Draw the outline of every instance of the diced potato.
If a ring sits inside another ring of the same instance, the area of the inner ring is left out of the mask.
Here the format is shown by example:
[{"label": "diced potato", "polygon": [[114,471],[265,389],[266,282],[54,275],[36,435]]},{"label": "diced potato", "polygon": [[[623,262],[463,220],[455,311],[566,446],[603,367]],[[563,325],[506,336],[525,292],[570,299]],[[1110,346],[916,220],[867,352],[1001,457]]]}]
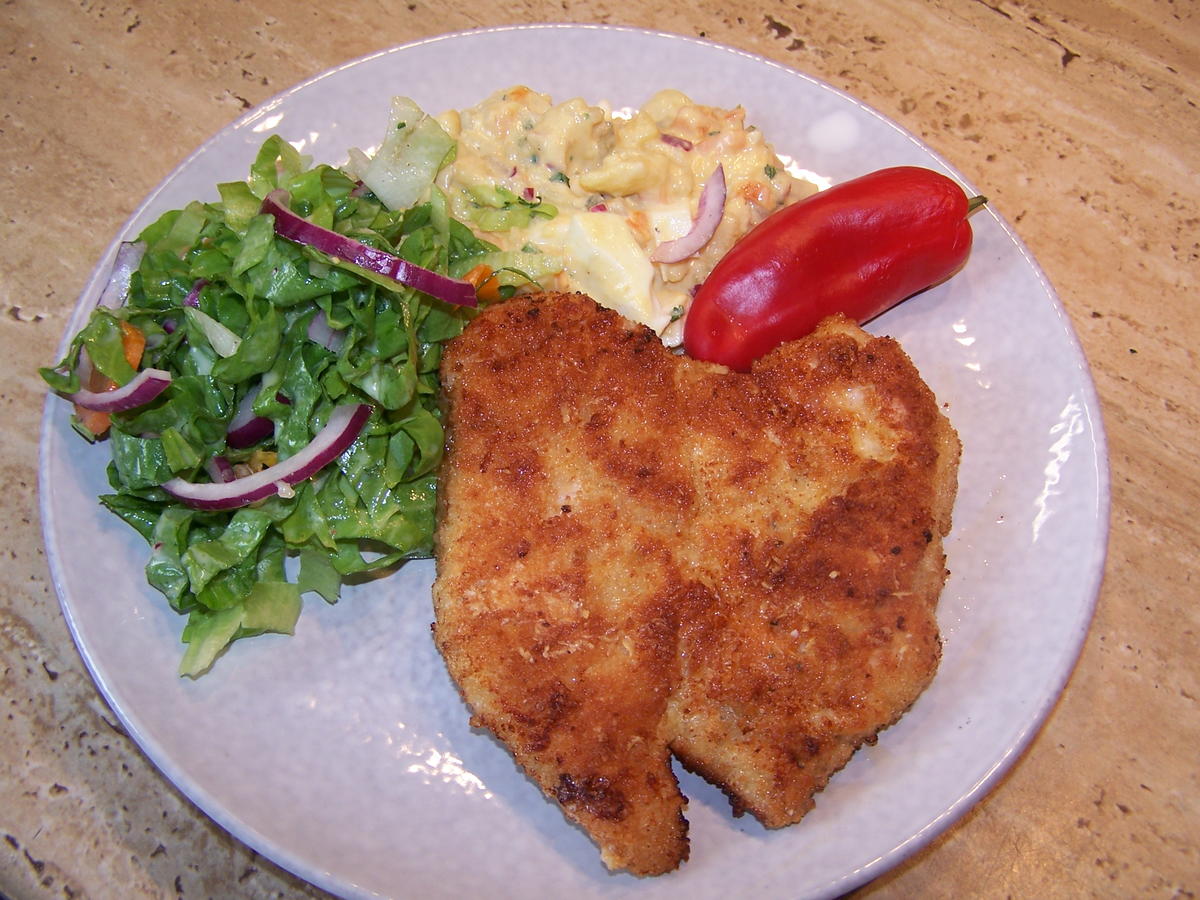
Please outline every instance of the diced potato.
[{"label": "diced potato", "polygon": [[574,99],[550,108],[532,128],[529,141],[537,152],[537,159],[530,161],[570,175],[597,164],[613,145],[612,126],[602,109],[589,106],[579,99]]},{"label": "diced potato", "polygon": [[565,270],[579,289],[631,319],[650,324],[658,317],[650,296],[650,284],[653,278],[653,267],[622,217],[608,212],[585,213],[574,214],[566,236]]},{"label": "diced potato", "polygon": [[586,191],[610,194],[616,197],[626,197],[649,189],[668,180],[670,161],[663,155],[646,152],[618,150],[609,155],[600,167],[579,176],[579,183]]}]

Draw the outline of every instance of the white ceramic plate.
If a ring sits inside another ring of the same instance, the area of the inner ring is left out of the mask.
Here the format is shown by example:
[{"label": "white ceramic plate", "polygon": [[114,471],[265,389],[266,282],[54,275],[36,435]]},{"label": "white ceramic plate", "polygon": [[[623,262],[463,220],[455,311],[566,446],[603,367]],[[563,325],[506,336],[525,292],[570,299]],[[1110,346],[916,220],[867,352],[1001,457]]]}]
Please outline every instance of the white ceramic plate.
[{"label": "white ceramic plate", "polygon": [[[99,687],[134,738],[165,775],[220,824],[253,848],[310,881],[343,895],[440,897],[525,895],[587,897],[832,896],[877,876],[931,839],[980,798],[1021,752],[1049,711],[1072,668],[1091,618],[1105,554],[1108,500],[1106,457],[1094,386],[1067,317],[1039,268],[994,208],[973,216],[976,244],[968,267],[949,282],[902,305],[870,326],[899,338],[946,407],[965,444],[954,530],[946,546],[952,573],[939,609],[946,647],[940,673],[909,714],[843,769],[800,825],[769,833],[748,818],[733,819],[721,794],[689,775],[681,775],[691,825],[692,859],[673,875],[647,880],[606,873],[592,844],[518,772],[503,747],[468,728],[466,712],[429,639],[431,563],[411,564],[394,577],[350,592],[336,608],[308,599],[295,636],[241,641],[199,682],[177,678],[180,621],[142,578],[147,546],[132,530],[98,507],[107,455],[70,432],[67,404],[51,398],[44,417],[41,468],[42,512],[51,569],[71,631]],[[347,147],[374,145],[383,133],[391,94],[406,93],[430,111],[473,105],[494,90],[522,82],[562,100],[574,96],[636,107],[661,87],[678,87],[705,104],[742,105],[780,151],[836,181],[894,164],[921,164],[958,176],[933,152],[892,122],[826,84],[746,53],[676,36],[607,27],[540,26],[449,35],[371,56],[318,76],[252,111],[201,147],[146,200],[116,240],[130,237],[163,211],[214,195],[216,182],[243,178],[260,141],[276,131],[322,162],[342,163]],[[115,240],[84,293],[68,332],[81,327],[115,254]]]}]

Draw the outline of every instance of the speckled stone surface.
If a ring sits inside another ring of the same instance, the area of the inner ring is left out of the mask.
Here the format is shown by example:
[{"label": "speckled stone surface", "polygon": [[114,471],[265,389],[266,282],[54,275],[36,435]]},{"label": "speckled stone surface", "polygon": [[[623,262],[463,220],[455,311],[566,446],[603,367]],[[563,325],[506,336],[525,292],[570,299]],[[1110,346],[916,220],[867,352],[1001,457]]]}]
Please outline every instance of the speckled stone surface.
[{"label": "speckled stone surface", "polygon": [[845,0],[841,2],[549,2],[304,4],[265,0],[172,4],[11,0],[0,7],[0,237],[0,332],[3,494],[0,628],[0,894],[10,898],[324,897],[247,849],[202,815],[147,762],[99,697],[71,641],[49,581],[37,514],[37,433],[43,393],[35,368],[52,360],[67,317],[98,253],[144,195],[201,141],[249,107],[303,78],[363,53],[445,31],[535,21],[605,22],[700,35],[778,60],[848,90],[918,134],[989,195],[1032,250],[1061,296],[1094,370],[1110,441],[1113,501],[1109,562],[1095,620],[1074,676],[1042,732],[1006,779],[964,819],[907,863],[858,892],[862,897],[1191,897],[1200,892],[1200,708],[1198,547],[1200,378],[1196,358],[1200,321],[1192,312],[1200,259],[1200,6],[1181,0],[1013,2],[1006,0]]}]

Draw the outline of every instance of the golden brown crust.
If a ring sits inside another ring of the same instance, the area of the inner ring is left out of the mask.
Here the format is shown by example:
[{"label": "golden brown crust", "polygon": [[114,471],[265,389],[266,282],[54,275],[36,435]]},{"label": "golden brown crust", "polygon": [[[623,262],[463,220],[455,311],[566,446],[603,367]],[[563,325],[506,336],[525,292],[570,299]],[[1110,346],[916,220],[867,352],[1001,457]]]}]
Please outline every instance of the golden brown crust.
[{"label": "golden brown crust", "polygon": [[671,755],[725,790],[734,804],[773,828],[798,821],[813,805],[812,797],[859,747],[904,713],[932,678],[941,652],[934,610],[946,574],[940,539],[949,530],[959,448],[957,438],[904,352],[889,338],[872,338],[845,319],[828,319],[813,336],[781,347],[744,375],[671,354],[654,335],[579,295],[543,294],[488,308],[448,349],[442,366],[449,441],[439,494],[438,575],[434,588],[436,642],[478,723],[498,734],[530,776],[597,840],[607,865],[647,876],[671,870],[688,855],[684,802],[670,767]]}]

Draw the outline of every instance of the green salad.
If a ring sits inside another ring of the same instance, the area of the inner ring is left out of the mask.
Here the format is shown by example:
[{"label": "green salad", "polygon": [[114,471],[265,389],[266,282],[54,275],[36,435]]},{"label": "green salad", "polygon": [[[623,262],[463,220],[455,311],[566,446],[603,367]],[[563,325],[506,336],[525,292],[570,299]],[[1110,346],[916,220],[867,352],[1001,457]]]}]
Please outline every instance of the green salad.
[{"label": "green salad", "polygon": [[[202,675],[233,640],[266,632],[292,633],[308,591],[333,604],[344,581],[371,576],[432,552],[436,475],[443,448],[438,371],[443,343],[461,332],[474,310],[427,294],[429,280],[474,295],[465,273],[486,271],[505,296],[523,279],[513,260],[451,218],[432,178],[453,156],[453,145],[426,116],[407,146],[396,138],[408,123],[394,120],[374,166],[386,169],[389,191],[402,178],[422,201],[403,209],[389,208],[369,186],[342,169],[309,162],[278,135],[264,141],[246,181],[219,185],[219,202],[195,202],[164,214],[121,250],[130,261],[103,298],[56,367],[40,370],[49,387],[77,404],[72,424],[85,439],[107,445],[109,492],[99,502],[139,532],[150,545],[145,577],[186,620],[181,675]],[[288,202],[293,222],[375,254],[355,261],[321,242],[286,239],[267,197]],[[380,270],[371,261],[381,257],[427,278],[421,291]],[[288,556],[299,557],[294,580],[284,571]]]}]

